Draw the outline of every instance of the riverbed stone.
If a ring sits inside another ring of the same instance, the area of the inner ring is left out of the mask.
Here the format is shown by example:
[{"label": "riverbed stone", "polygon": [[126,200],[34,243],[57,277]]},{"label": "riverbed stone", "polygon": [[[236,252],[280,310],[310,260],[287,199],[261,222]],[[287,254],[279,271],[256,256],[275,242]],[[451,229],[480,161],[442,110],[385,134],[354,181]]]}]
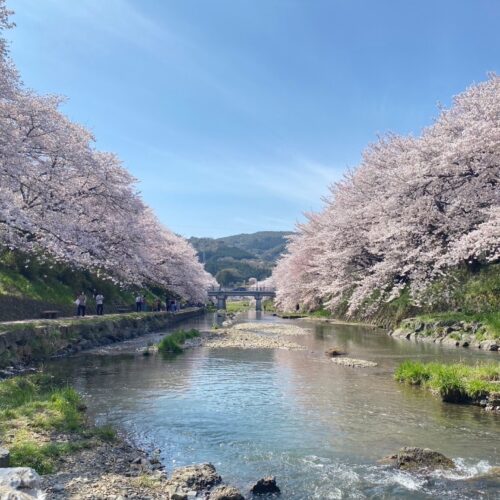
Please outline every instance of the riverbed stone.
[{"label": "riverbed stone", "polygon": [[453,461],[439,452],[427,448],[411,447],[404,447],[396,453],[381,460],[382,463],[390,465],[398,469],[413,471],[424,470],[447,469],[455,468],[455,465]]},{"label": "riverbed stone", "polygon": [[32,500],[37,497],[30,495],[19,490],[14,489],[7,486],[0,485],[0,499],[5,500]]},{"label": "riverbed stone", "polygon": [[220,483],[222,479],[212,464],[208,463],[204,464],[201,464],[178,468],[174,470],[169,481],[172,484],[186,490],[186,495],[189,490],[201,491],[210,488]]},{"label": "riverbed stone", "polygon": [[0,467],[2,468],[9,467],[10,459],[10,454],[9,450],[0,447]]},{"label": "riverbed stone", "polygon": [[496,341],[492,340],[485,340],[480,343],[480,348],[485,350],[486,351],[498,351],[500,348],[500,346]]},{"label": "riverbed stone", "polygon": [[377,363],[375,362],[364,360],[345,357],[339,357],[337,358],[332,358],[332,362],[340,365],[357,368],[358,367],[362,368],[375,367],[377,366]]},{"label": "riverbed stone", "polygon": [[232,486],[224,485],[218,487],[211,491],[209,498],[209,500],[244,500],[243,496],[238,489]]},{"label": "riverbed stone", "polygon": [[27,498],[31,499],[36,498],[42,498],[42,494],[40,490],[41,478],[33,469],[26,467],[14,467],[10,468],[0,468],[0,498],[2,499],[23,500]]},{"label": "riverbed stone", "polygon": [[332,347],[325,351],[325,354],[328,356],[332,357],[336,356],[345,355],[346,353],[339,348],[335,347]]},{"label": "riverbed stone", "polygon": [[255,495],[276,494],[280,494],[280,489],[276,483],[276,478],[273,476],[268,476],[261,479],[254,484],[251,490],[251,492]]}]

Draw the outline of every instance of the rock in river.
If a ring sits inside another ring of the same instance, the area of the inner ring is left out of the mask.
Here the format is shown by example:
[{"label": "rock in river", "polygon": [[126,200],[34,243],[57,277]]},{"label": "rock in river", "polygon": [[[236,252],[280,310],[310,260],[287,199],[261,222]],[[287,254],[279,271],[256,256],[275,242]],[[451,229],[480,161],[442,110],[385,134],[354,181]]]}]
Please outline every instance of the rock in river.
[{"label": "rock in river", "polygon": [[222,481],[221,476],[217,474],[215,467],[211,464],[207,463],[179,468],[174,470],[170,479],[169,482],[188,490],[201,491],[212,487],[218,484]]},{"label": "rock in river", "polygon": [[238,489],[234,487],[226,485],[218,486],[218,487],[211,491],[209,498],[209,500],[244,500],[244,498]]},{"label": "rock in river", "polygon": [[273,476],[268,476],[257,481],[251,490],[252,493],[257,495],[272,494],[280,494],[280,489],[276,483],[276,478]]},{"label": "rock in river", "polygon": [[364,368],[369,367],[376,367],[377,363],[370,361],[363,360],[350,358],[346,357],[340,357],[338,358],[332,358],[332,361],[337,364],[345,366],[354,367],[360,367]]},{"label": "rock in river", "polygon": [[340,348],[334,347],[333,347],[324,352],[326,355],[331,357],[345,355],[346,353],[347,352],[343,352]]},{"label": "rock in river", "polygon": [[425,470],[446,469],[456,468],[454,462],[439,452],[427,448],[409,447],[404,447],[394,454],[384,458],[381,462],[391,465],[399,469],[413,471]]}]

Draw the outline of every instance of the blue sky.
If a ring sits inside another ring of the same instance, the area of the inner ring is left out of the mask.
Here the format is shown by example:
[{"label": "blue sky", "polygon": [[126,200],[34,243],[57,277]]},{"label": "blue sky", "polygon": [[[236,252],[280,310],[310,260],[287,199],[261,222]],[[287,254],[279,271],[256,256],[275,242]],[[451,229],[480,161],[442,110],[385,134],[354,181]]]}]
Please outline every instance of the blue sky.
[{"label": "blue sky", "polygon": [[143,197],[168,227],[185,236],[218,236],[262,230],[291,230],[304,211],[319,209],[328,184],[339,178],[347,167],[355,167],[365,146],[387,131],[416,134],[437,115],[437,103],[449,104],[451,97],[471,84],[485,79],[489,71],[500,72],[500,0],[174,0],[7,0],[18,27],[10,32],[11,52],[26,85],[40,92],[67,95],[64,112],[96,133],[98,148],[116,152],[137,178]]}]

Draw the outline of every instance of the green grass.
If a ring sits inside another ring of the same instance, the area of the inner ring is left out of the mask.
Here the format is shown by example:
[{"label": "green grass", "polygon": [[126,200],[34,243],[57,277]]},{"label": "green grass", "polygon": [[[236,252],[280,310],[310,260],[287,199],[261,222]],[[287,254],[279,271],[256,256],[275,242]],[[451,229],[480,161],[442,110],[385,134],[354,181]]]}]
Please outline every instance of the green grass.
[{"label": "green grass", "polygon": [[[50,304],[65,306],[72,306],[77,293],[82,290],[86,292],[88,301],[87,306],[92,310],[94,305],[92,294],[94,290],[100,291],[105,297],[105,304],[119,304],[132,305],[138,290],[135,286],[124,287],[118,286],[110,280],[99,277],[92,271],[72,268],[67,265],[54,262],[49,259],[39,259],[35,256],[24,254],[18,251],[12,251],[0,248],[0,295],[32,300]],[[164,302],[166,290],[151,285],[140,289],[150,305],[159,298]],[[22,308],[30,307],[22,304],[19,299],[18,313],[15,317],[25,317],[29,312]],[[168,297],[175,298],[180,298],[172,291]]]},{"label": "green grass", "polygon": [[40,474],[49,474],[54,472],[55,465],[55,461],[63,455],[70,454],[83,449],[92,447],[92,443],[86,440],[70,442],[53,442],[42,444],[28,440],[23,440],[10,447],[10,465],[14,467],[29,467],[33,468]]},{"label": "green grass", "polygon": [[187,339],[198,337],[200,333],[197,329],[192,329],[188,331],[180,330],[176,331],[169,335],[163,338],[158,345],[158,350],[163,353],[170,353],[177,354],[183,352],[182,346]]},{"label": "green grass", "polygon": [[[56,460],[62,456],[94,445],[96,441],[112,441],[116,435],[113,429],[108,426],[100,427],[88,427],[84,413],[85,406],[80,396],[73,388],[60,384],[53,378],[42,373],[34,375],[14,377],[0,382],[0,439],[10,452],[12,466],[20,466],[32,467],[41,474],[46,474],[54,471]],[[41,435],[47,436],[47,432],[65,433],[66,438],[61,441],[45,441],[36,438]]]},{"label": "green grass", "polygon": [[227,301],[226,306],[226,311],[230,313],[244,312],[249,310],[250,308],[250,301],[246,300],[241,300],[243,301]]},{"label": "green grass", "polygon": [[449,364],[433,363],[425,363],[413,361],[405,361],[396,369],[394,377],[397,381],[420,386],[428,389],[440,395],[443,401],[460,403],[467,402],[476,402],[492,393],[500,392],[500,363],[494,362],[484,363],[470,366],[462,363]]},{"label": "green grass", "polygon": [[277,310],[273,299],[264,299],[262,302],[262,306],[264,311],[269,313],[273,313],[277,312]]},{"label": "green grass", "polygon": [[147,474],[143,474],[133,480],[134,484],[139,487],[142,488],[150,488],[154,489],[156,488],[160,488],[162,484],[160,478],[151,476]]},{"label": "green grass", "polygon": [[315,311],[314,311],[309,314],[309,316],[319,318],[330,318],[331,316],[331,312],[327,310],[323,309],[319,309]]},{"label": "green grass", "polygon": [[103,441],[108,442],[112,442],[116,440],[117,436],[116,430],[110,425],[102,425],[104,426],[93,427],[85,431],[84,435],[88,437],[95,437]]}]

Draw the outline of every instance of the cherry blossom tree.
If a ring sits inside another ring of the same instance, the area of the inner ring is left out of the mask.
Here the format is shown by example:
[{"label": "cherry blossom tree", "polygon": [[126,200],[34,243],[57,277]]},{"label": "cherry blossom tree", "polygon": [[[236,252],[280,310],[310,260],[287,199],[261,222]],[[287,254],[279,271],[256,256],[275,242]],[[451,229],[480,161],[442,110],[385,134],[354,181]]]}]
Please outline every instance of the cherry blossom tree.
[{"label": "cherry blossom tree", "polygon": [[[101,275],[122,283],[153,284],[166,287],[191,300],[202,301],[213,280],[198,261],[194,249],[183,239],[162,226],[137,193],[136,181],[123,167],[116,155],[96,150],[92,134],[81,126],[69,120],[59,109],[62,99],[56,96],[41,96],[23,86],[8,53],[6,42],[0,36],[0,245],[23,251],[40,259],[48,258],[77,267],[93,270]],[[11,27],[4,0],[0,0],[0,32]]]},{"label": "cherry blossom tree", "polygon": [[416,138],[390,135],[379,140],[365,151],[361,164],[333,186],[324,210],[319,214],[309,216],[309,220],[290,241],[287,254],[279,262],[274,274],[279,306],[289,308],[296,302],[305,308],[314,308],[321,304],[334,310],[346,306],[346,313],[370,316],[382,302],[394,299],[406,288],[417,305],[422,294],[434,280],[447,274],[457,265],[472,265],[498,261],[500,254],[499,212],[500,198],[500,77],[493,75],[487,81],[473,86],[455,98],[452,108],[442,111],[436,122]]}]

